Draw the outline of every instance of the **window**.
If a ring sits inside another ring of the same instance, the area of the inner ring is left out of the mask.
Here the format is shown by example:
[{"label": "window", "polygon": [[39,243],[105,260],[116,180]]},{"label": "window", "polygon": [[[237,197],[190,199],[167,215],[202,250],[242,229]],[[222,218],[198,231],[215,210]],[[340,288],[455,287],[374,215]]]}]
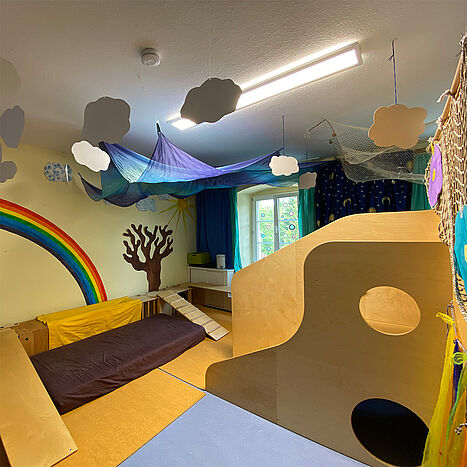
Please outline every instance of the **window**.
[{"label": "window", "polygon": [[299,236],[298,225],[298,198],[296,194],[280,194],[253,198],[253,219],[255,220],[253,232],[254,237],[253,242],[254,256],[254,260],[261,259],[283,247],[292,243],[297,240]]}]

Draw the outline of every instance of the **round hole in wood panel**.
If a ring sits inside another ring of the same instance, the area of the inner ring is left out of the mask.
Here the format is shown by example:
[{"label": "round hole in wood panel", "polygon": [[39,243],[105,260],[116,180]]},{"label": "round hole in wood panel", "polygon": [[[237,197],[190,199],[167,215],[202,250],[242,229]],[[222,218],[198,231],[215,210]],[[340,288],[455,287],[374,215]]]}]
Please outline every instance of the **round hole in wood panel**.
[{"label": "round hole in wood panel", "polygon": [[365,400],[356,405],[352,412],[351,423],[355,435],[364,448],[381,461],[397,466],[419,466],[422,461],[424,448],[428,430],[426,424],[413,412],[406,407],[396,402],[386,399],[374,398]]},{"label": "round hole in wood panel", "polygon": [[360,313],[367,324],[376,331],[389,335],[404,335],[414,330],[419,324],[421,315],[420,310],[416,302],[409,294],[398,288],[387,286],[379,286],[367,290],[364,295],[360,298],[359,305]]}]

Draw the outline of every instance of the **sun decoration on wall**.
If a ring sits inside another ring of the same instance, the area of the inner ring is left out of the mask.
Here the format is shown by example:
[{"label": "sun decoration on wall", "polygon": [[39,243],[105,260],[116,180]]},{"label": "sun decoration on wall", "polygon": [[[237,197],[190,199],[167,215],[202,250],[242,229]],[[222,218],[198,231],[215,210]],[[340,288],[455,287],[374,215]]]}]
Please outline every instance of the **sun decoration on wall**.
[{"label": "sun decoration on wall", "polygon": [[161,213],[174,211],[172,215],[168,222],[169,225],[176,216],[176,222],[175,229],[177,229],[179,224],[180,220],[182,220],[184,227],[185,232],[186,230],[186,222],[188,217],[192,219],[195,223],[194,212],[195,207],[194,200],[194,196],[184,199],[171,199],[165,200],[171,204],[171,206],[159,212]]}]

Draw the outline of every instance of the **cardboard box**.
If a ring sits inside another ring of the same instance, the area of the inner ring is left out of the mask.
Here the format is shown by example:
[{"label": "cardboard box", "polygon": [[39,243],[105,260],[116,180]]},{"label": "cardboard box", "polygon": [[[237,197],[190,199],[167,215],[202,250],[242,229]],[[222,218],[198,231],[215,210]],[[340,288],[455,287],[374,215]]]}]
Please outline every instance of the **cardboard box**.
[{"label": "cardboard box", "polygon": [[18,335],[21,343],[25,349],[27,354],[31,356],[48,350],[48,330],[47,326],[37,320],[30,320],[11,327]]}]

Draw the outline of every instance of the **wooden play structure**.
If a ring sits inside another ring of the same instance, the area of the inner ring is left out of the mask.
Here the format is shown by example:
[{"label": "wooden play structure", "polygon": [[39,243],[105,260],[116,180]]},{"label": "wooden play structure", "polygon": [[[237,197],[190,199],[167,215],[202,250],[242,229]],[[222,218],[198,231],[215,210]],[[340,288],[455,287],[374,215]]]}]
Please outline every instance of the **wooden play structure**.
[{"label": "wooden play structure", "polygon": [[[0,330],[0,373],[1,377],[0,392],[0,430],[3,447],[8,455],[9,463],[13,466],[28,466],[47,467],[53,465],[77,450],[76,445],[29,359],[15,332],[10,329]],[[27,446],[22,442],[27,439]]]},{"label": "wooden play structure", "polygon": [[435,314],[444,311],[451,298],[449,253],[438,237],[437,216],[430,211],[354,215],[338,220],[238,272],[232,280],[232,320],[233,358],[211,365],[206,372],[206,390],[308,438],[370,465],[403,465],[392,460],[390,452],[380,456],[363,437],[356,436],[364,430],[352,425],[354,409],[362,402],[371,399],[382,399],[401,404],[428,425],[437,398],[445,343],[445,327]]}]

